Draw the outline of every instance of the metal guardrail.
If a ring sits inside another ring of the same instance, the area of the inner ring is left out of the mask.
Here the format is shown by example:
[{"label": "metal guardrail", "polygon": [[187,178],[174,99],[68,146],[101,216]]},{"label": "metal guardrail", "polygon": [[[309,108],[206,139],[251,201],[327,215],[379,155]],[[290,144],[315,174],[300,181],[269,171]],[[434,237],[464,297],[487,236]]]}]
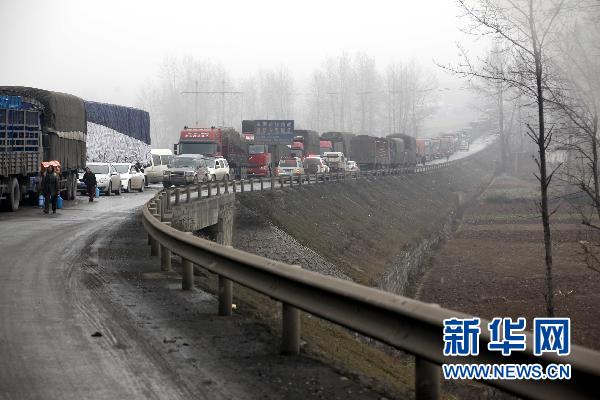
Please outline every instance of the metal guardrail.
[{"label": "metal guardrail", "polygon": [[[282,351],[295,354],[299,352],[300,328],[299,309],[416,356],[415,390],[417,399],[437,399],[440,395],[440,365],[446,363],[506,364],[571,364],[573,378],[569,381],[537,380],[492,380],[483,383],[526,398],[545,399],[597,399],[600,392],[600,353],[573,344],[570,356],[560,357],[550,353],[535,357],[532,347],[532,334],[526,333],[527,350],[507,356],[488,351],[489,333],[483,330],[480,336],[480,354],[476,357],[443,357],[443,320],[451,317],[466,318],[470,316],[404,297],[395,295],[348,281],[323,275],[215,243],[174,229],[165,220],[172,193],[160,192],[143,209],[143,224],[148,233],[152,255],[160,255],[163,268],[171,266],[171,254],[181,256],[183,269],[183,289],[190,289],[193,284],[193,263],[219,276],[219,315],[231,315],[232,281],[254,290],[282,303],[283,309]],[[186,201],[192,201],[188,186]],[[482,319],[482,327],[488,322]],[[175,194],[178,203],[179,195]]]}]

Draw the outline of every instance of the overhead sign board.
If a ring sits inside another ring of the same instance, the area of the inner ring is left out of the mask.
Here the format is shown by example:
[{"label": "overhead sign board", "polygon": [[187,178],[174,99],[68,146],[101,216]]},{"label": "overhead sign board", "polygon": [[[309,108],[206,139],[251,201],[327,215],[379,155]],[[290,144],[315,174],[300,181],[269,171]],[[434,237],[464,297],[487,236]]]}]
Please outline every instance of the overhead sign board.
[{"label": "overhead sign board", "polygon": [[294,134],[294,120],[256,120],[254,130],[254,141],[256,144],[279,145],[292,145]]}]

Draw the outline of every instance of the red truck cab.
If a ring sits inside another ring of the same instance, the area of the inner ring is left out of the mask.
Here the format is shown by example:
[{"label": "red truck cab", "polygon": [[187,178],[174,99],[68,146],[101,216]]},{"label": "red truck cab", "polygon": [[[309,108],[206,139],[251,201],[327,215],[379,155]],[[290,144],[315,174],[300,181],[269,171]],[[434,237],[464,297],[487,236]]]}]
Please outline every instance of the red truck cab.
[{"label": "red truck cab", "polygon": [[223,156],[222,151],[222,133],[221,128],[217,128],[213,127],[209,128],[192,128],[184,127],[180,134],[179,144],[176,148],[176,154],[200,154],[209,157],[214,157]]},{"label": "red truck cab", "polygon": [[254,134],[250,133],[243,133],[244,138],[248,143],[248,166],[247,175],[252,176],[267,177],[270,175],[271,155],[268,149],[268,146],[264,144],[254,144]]}]

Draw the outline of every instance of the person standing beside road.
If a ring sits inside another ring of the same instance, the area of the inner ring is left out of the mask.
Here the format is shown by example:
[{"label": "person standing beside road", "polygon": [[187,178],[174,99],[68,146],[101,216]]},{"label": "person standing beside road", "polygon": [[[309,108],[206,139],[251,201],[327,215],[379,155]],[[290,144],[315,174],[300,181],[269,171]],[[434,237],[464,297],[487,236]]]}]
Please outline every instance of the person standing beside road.
[{"label": "person standing beside road", "polygon": [[86,186],[89,199],[89,202],[93,202],[94,196],[95,198],[95,194],[97,183],[96,178],[94,173],[92,173],[90,169],[86,167],[85,172],[82,179]]},{"label": "person standing beside road", "polygon": [[59,182],[58,177],[54,171],[54,168],[51,164],[46,170],[46,172],[42,180],[42,192],[44,196],[45,200],[44,208],[43,212],[48,215],[50,204],[52,205],[52,211],[54,215],[56,213],[57,203],[57,198],[59,191]]}]

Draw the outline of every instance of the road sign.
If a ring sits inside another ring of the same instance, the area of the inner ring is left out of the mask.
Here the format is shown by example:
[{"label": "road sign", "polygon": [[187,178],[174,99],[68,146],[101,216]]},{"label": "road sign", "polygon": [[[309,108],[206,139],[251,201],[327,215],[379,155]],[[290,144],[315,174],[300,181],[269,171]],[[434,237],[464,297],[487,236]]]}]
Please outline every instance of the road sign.
[{"label": "road sign", "polygon": [[258,144],[277,145],[292,145],[294,134],[294,120],[255,120],[254,143]]}]

